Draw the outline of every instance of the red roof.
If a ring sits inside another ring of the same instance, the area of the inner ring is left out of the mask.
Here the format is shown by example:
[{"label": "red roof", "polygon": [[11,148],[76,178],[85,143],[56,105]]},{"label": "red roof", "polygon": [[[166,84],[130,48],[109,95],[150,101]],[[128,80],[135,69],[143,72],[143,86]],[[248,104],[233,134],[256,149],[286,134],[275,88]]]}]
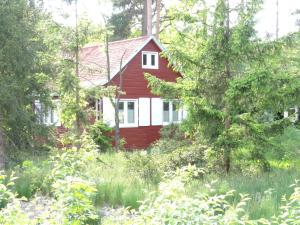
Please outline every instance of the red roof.
[{"label": "red roof", "polygon": [[[90,87],[98,85],[104,85],[107,81],[107,61],[105,51],[105,46],[102,44],[96,44],[83,47],[80,53],[80,83],[82,87]],[[142,37],[124,40],[112,42],[109,42],[110,71],[111,78],[115,76],[120,70],[120,64],[122,59],[122,67],[124,67],[148,42],[155,37],[142,36]]]}]

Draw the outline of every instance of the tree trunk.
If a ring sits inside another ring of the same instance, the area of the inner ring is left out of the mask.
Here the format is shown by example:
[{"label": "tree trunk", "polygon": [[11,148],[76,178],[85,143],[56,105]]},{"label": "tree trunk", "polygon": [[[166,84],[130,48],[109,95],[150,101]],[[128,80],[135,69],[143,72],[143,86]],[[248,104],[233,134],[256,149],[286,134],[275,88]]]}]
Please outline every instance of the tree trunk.
[{"label": "tree trunk", "polygon": [[[77,77],[79,78],[79,49],[78,24],[78,9],[77,0],[75,0],[75,18],[76,22],[75,27],[75,37],[76,41],[75,58],[75,72]],[[78,109],[76,112],[75,130],[77,137],[79,137],[81,133],[81,129],[80,112],[78,111],[80,108],[80,98],[79,87],[76,87],[75,96],[76,94],[76,104],[78,108]],[[77,148],[81,147],[78,144]]]},{"label": "tree trunk", "polygon": [[147,0],[144,0],[143,8],[142,21],[142,34],[143,36],[147,35]]},{"label": "tree trunk", "polygon": [[279,35],[279,0],[276,0],[276,41],[278,39]]},{"label": "tree trunk", "polygon": [[147,0],[147,36],[151,36],[152,34],[152,0]]},{"label": "tree trunk", "polygon": [[1,113],[0,115],[0,170],[4,170],[5,168],[5,150],[4,133],[2,127],[2,125],[3,117]]},{"label": "tree trunk", "polygon": [[156,35],[157,39],[159,39],[160,27],[160,18],[161,4],[161,0],[157,0],[156,3],[157,12],[156,27]]},{"label": "tree trunk", "polygon": [[114,108],[115,106],[115,147],[116,151],[119,151],[120,149],[120,135],[119,118],[119,99],[120,101],[119,95],[116,100],[115,104]]},{"label": "tree trunk", "polygon": [[[224,32],[225,38],[225,42],[228,44],[230,40],[230,17],[229,10],[230,12],[229,0],[227,0],[226,3],[226,21],[225,34]],[[231,147],[229,146],[225,146],[224,155],[224,165],[226,174],[228,174],[230,170],[231,164]],[[232,76],[231,72],[230,59],[228,53],[225,60],[225,72],[226,78],[225,76],[226,83],[228,83]],[[231,118],[230,118],[228,106],[225,106],[225,110],[226,117],[224,121],[224,125],[225,131],[226,132],[230,129],[231,125]]]},{"label": "tree trunk", "polygon": [[[224,167],[226,174],[229,174],[230,169],[231,165],[231,151],[230,146],[225,146],[224,153]],[[228,131],[230,128],[231,124],[231,120],[229,116],[227,116],[227,119],[226,117],[224,123],[225,131]],[[224,110],[227,111],[227,109]]]}]

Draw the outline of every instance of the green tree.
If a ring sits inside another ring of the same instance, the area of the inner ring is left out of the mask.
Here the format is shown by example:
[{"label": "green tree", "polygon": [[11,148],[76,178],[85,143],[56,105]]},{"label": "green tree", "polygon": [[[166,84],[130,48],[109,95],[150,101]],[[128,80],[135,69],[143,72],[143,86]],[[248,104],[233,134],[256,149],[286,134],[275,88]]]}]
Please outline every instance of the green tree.
[{"label": "green tree", "polygon": [[25,149],[32,148],[36,137],[39,133],[41,127],[38,123],[34,111],[33,103],[37,100],[46,105],[50,105],[49,83],[51,79],[50,75],[54,70],[52,62],[53,58],[53,49],[45,34],[49,34],[50,26],[46,28],[46,17],[41,13],[42,9],[40,4],[33,4],[26,0],[5,0],[0,2],[0,41],[1,45],[0,56],[0,168],[4,167],[6,151],[14,147],[14,149]]},{"label": "green tree", "polygon": [[277,120],[267,119],[265,115],[274,115],[278,112],[283,112],[288,106],[293,105],[298,101],[299,81],[298,70],[295,70],[284,56],[284,52],[288,47],[283,40],[271,41],[258,39],[254,28],[255,22],[254,18],[261,5],[261,0],[240,1],[235,5],[229,5],[229,0],[217,0],[215,7],[207,7],[205,1],[183,1],[174,9],[170,12],[170,16],[173,20],[173,24],[168,32],[173,34],[166,54],[177,71],[182,72],[183,77],[174,85],[157,79],[148,75],[149,84],[155,93],[168,93],[167,98],[180,97],[188,108],[189,114],[187,126],[189,133],[211,145],[220,159],[219,163],[224,166],[224,171],[228,173],[232,164],[232,160],[241,155],[244,161],[250,161],[260,164],[266,169],[268,165],[263,153],[269,148],[269,137],[283,126],[285,120]]},{"label": "green tree", "polygon": [[[147,35],[147,0],[112,0],[113,4],[114,12],[108,21],[109,25],[113,27],[113,32],[112,39],[115,40],[125,39],[135,35],[136,32],[138,36],[143,35]],[[157,0],[152,0],[152,6],[159,10],[154,10],[155,14],[158,11],[160,16],[160,8],[164,8],[163,1],[158,1],[159,7],[156,6]]]}]

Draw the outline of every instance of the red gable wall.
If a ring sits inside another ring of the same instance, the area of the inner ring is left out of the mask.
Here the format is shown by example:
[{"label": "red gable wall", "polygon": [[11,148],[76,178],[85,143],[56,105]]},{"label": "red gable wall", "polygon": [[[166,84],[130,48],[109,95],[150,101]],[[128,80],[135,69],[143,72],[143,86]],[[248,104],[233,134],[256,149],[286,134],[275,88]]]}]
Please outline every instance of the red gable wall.
[{"label": "red gable wall", "polygon": [[[144,73],[149,73],[161,79],[172,82],[175,82],[180,75],[180,74],[175,72],[170,68],[168,67],[168,63],[167,59],[159,57],[159,69],[142,69],[142,51],[149,51],[162,52],[153,40],[151,40],[129,63],[126,69],[123,74],[123,90],[127,94],[121,97],[124,99],[137,99],[140,97],[158,97],[153,95],[148,87],[148,83],[144,77]],[[148,127],[126,128],[121,128],[120,131],[121,137],[125,139],[126,143],[125,147],[133,149],[134,148],[140,149],[149,147],[149,145],[160,138],[159,132],[162,126],[146,126]],[[119,85],[119,76],[117,76],[112,79],[113,84]]]},{"label": "red gable wall", "polygon": [[[142,69],[142,51],[149,51],[162,52],[152,39],[129,63],[126,69],[123,74],[123,90],[127,94],[121,98],[128,98],[151,97],[155,97],[147,86],[148,84],[144,77],[144,73],[149,73],[161,79],[168,81],[175,82],[180,75],[172,70],[172,69],[168,67],[168,63],[167,59],[159,57],[159,69]],[[119,84],[119,76],[115,76],[112,80],[113,83],[117,85]]]}]

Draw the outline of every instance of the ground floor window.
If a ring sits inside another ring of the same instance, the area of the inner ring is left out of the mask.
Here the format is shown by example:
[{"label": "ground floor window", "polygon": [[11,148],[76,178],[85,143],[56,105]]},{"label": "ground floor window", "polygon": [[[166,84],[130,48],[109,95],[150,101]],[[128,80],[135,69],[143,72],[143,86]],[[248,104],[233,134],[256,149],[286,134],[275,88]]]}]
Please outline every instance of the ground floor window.
[{"label": "ground floor window", "polygon": [[54,125],[58,126],[60,125],[59,114],[58,112],[59,108],[59,100],[54,100],[53,102],[53,106],[47,106],[47,107],[39,101],[35,101],[35,114],[37,115],[38,121],[41,124],[50,125]]},{"label": "ground floor window", "polygon": [[163,124],[176,123],[180,121],[181,121],[182,117],[182,110],[180,110],[179,103],[179,101],[178,100],[175,100],[171,101],[163,101]]},{"label": "ground floor window", "polygon": [[138,122],[138,117],[137,119],[138,113],[138,109],[137,100],[120,100],[119,105],[118,103],[119,117],[120,126],[123,127],[137,126]]}]

